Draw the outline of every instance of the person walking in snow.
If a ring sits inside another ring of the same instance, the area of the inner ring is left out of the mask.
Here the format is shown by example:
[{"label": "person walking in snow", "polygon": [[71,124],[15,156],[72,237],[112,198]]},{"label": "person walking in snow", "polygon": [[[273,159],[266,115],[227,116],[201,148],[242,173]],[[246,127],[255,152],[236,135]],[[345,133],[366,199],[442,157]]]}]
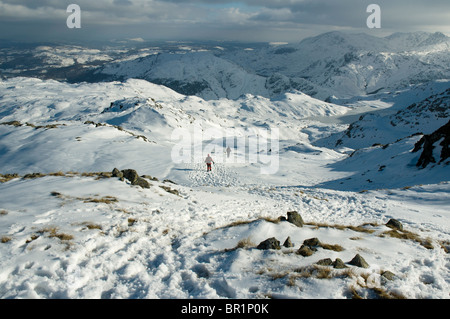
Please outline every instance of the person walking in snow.
[{"label": "person walking in snow", "polygon": [[228,159],[230,156],[231,150],[232,149],[228,146],[226,150],[227,154]]},{"label": "person walking in snow", "polygon": [[211,171],[211,166],[213,162],[214,164],[214,162],[211,156],[210,155],[209,153],[205,160],[205,162],[207,165],[207,171]]}]

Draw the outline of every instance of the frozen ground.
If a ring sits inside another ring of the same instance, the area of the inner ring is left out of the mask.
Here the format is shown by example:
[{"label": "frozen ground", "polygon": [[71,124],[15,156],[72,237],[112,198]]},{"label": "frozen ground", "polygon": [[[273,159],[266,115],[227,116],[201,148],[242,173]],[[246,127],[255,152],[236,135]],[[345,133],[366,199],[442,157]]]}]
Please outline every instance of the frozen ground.
[{"label": "frozen ground", "polygon": [[[343,115],[346,109],[327,115],[330,106],[300,95],[293,104],[277,101],[291,116],[267,115],[271,101],[250,97],[237,103],[242,113],[238,116],[225,106],[226,100],[208,102],[178,95],[163,88],[141,82],[72,85],[17,79],[1,82],[2,109],[0,131],[2,178],[0,189],[0,298],[210,298],[379,298],[377,297],[449,299],[450,190],[448,165],[437,165],[419,171],[413,164],[418,155],[410,152],[419,137],[412,137],[395,142],[388,148],[370,147],[355,151],[346,147],[332,148],[316,142],[345,130],[348,125],[338,119],[318,121],[318,116]],[[285,122],[282,127],[278,152],[279,168],[274,175],[262,175],[260,170],[265,164],[235,160],[244,156],[239,149],[228,159],[220,146],[215,149],[213,171],[208,173],[202,161],[175,164],[169,156],[174,145],[169,133],[198,117],[202,113],[202,124],[222,123],[222,127],[259,126],[265,116],[270,124]],[[150,189],[135,186],[109,174],[114,167],[135,169],[151,183]],[[317,237],[321,243],[311,256],[298,254],[304,240]],[[302,228],[280,218],[291,211],[298,211],[305,222]],[[273,236],[280,242],[280,249],[258,250],[259,243]],[[347,268],[318,265],[317,261],[341,259]],[[394,231],[385,224],[393,217],[403,224],[404,231]],[[349,263],[358,253],[369,264],[367,269]],[[289,236],[293,247],[281,246]],[[307,106],[304,115],[298,107],[302,102]],[[148,130],[143,119],[152,123]],[[387,271],[395,275],[387,280]]]}]

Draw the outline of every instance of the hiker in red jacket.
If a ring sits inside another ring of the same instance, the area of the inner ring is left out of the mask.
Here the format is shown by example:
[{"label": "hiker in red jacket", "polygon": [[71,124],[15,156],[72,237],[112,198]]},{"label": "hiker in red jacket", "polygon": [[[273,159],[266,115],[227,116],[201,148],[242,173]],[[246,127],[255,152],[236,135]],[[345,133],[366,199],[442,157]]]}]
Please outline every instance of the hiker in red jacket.
[{"label": "hiker in red jacket", "polygon": [[205,160],[205,162],[207,165],[207,171],[211,171],[211,167],[212,163],[214,163],[213,159],[211,157],[209,153]]}]

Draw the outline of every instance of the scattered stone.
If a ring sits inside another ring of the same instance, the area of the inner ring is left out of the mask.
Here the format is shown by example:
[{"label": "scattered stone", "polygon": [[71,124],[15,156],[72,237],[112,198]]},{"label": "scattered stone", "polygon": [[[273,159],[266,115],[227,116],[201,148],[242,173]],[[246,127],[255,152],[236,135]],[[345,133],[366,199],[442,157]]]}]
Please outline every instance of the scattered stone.
[{"label": "scattered stone", "polygon": [[385,271],[381,274],[382,278],[383,278],[387,280],[394,280],[396,276],[395,275],[395,274],[389,271]]},{"label": "scattered stone", "polygon": [[305,239],[303,243],[303,245],[310,247],[320,246],[320,242],[318,238],[311,238],[309,239]]},{"label": "scattered stone", "polygon": [[300,256],[306,257],[311,256],[317,250],[314,248],[312,248],[308,246],[304,245],[303,244],[297,252],[297,254],[302,255]]},{"label": "scattered stone", "polygon": [[274,237],[270,238],[269,238],[260,243],[257,247],[257,249],[264,249],[262,250],[274,249],[278,250],[281,249],[280,244],[280,242]]},{"label": "scattered stone", "polygon": [[325,266],[329,266],[333,265],[333,261],[329,258],[324,258],[326,259],[322,259],[315,263],[318,265]]},{"label": "scattered stone", "polygon": [[125,178],[131,182],[131,185],[135,185],[139,186],[143,188],[150,188],[150,183],[144,179],[140,177],[136,171],[137,170],[129,169],[125,169],[127,170],[122,170],[121,173],[122,173],[124,178]]},{"label": "scattered stone", "polygon": [[345,264],[340,258],[336,258],[336,259],[333,263],[333,267],[336,269],[341,269],[348,268]]},{"label": "scattered stone", "polygon": [[294,247],[294,245],[291,241],[291,239],[292,238],[288,237],[287,238],[283,244],[283,246],[289,248]]},{"label": "scattered stone", "polygon": [[112,172],[112,177],[116,177],[122,180],[124,179],[123,173],[119,170],[116,168],[114,168]]},{"label": "scattered stone", "polygon": [[363,257],[358,254],[348,263],[350,264],[359,267],[365,268],[369,268],[369,264],[365,261]]},{"label": "scattered stone", "polygon": [[304,222],[301,216],[298,212],[294,211],[289,211],[291,212],[287,212],[287,217],[288,215],[287,221],[294,224],[295,225],[299,227],[303,227],[304,223]]},{"label": "scattered stone", "polygon": [[403,226],[401,222],[395,219],[390,219],[386,225],[387,226],[391,228],[396,229],[401,231],[403,230]]},{"label": "scattered stone", "polygon": [[149,182],[143,178],[139,177],[133,184],[134,185],[141,186],[139,187],[146,188],[150,188],[150,186],[151,186]]},{"label": "scattered stone", "polygon": [[123,177],[130,181],[131,183],[132,184],[136,182],[136,181],[139,177],[138,173],[133,169],[126,169],[121,171],[123,175]]}]

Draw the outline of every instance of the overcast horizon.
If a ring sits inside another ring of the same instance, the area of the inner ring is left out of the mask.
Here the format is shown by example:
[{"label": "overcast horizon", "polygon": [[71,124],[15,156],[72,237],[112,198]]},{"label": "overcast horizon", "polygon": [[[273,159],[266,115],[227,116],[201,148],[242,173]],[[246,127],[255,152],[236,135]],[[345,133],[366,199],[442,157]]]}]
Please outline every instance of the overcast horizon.
[{"label": "overcast horizon", "polygon": [[[0,0],[0,39],[27,42],[57,41],[76,42],[108,41],[128,39],[139,41],[230,41],[253,42],[298,42],[305,38],[332,31],[361,32],[376,36],[384,36],[397,32],[413,32],[417,31],[438,32],[450,35],[450,2],[446,0],[433,0],[429,1],[405,0],[392,1],[382,0],[340,0],[248,0],[238,1],[216,0],[92,0]],[[369,29],[365,23],[370,14],[366,12],[367,6],[374,3],[381,7],[381,29]],[[81,9],[81,28],[68,29],[66,22],[71,13],[66,12],[69,4],[77,4]]]}]

